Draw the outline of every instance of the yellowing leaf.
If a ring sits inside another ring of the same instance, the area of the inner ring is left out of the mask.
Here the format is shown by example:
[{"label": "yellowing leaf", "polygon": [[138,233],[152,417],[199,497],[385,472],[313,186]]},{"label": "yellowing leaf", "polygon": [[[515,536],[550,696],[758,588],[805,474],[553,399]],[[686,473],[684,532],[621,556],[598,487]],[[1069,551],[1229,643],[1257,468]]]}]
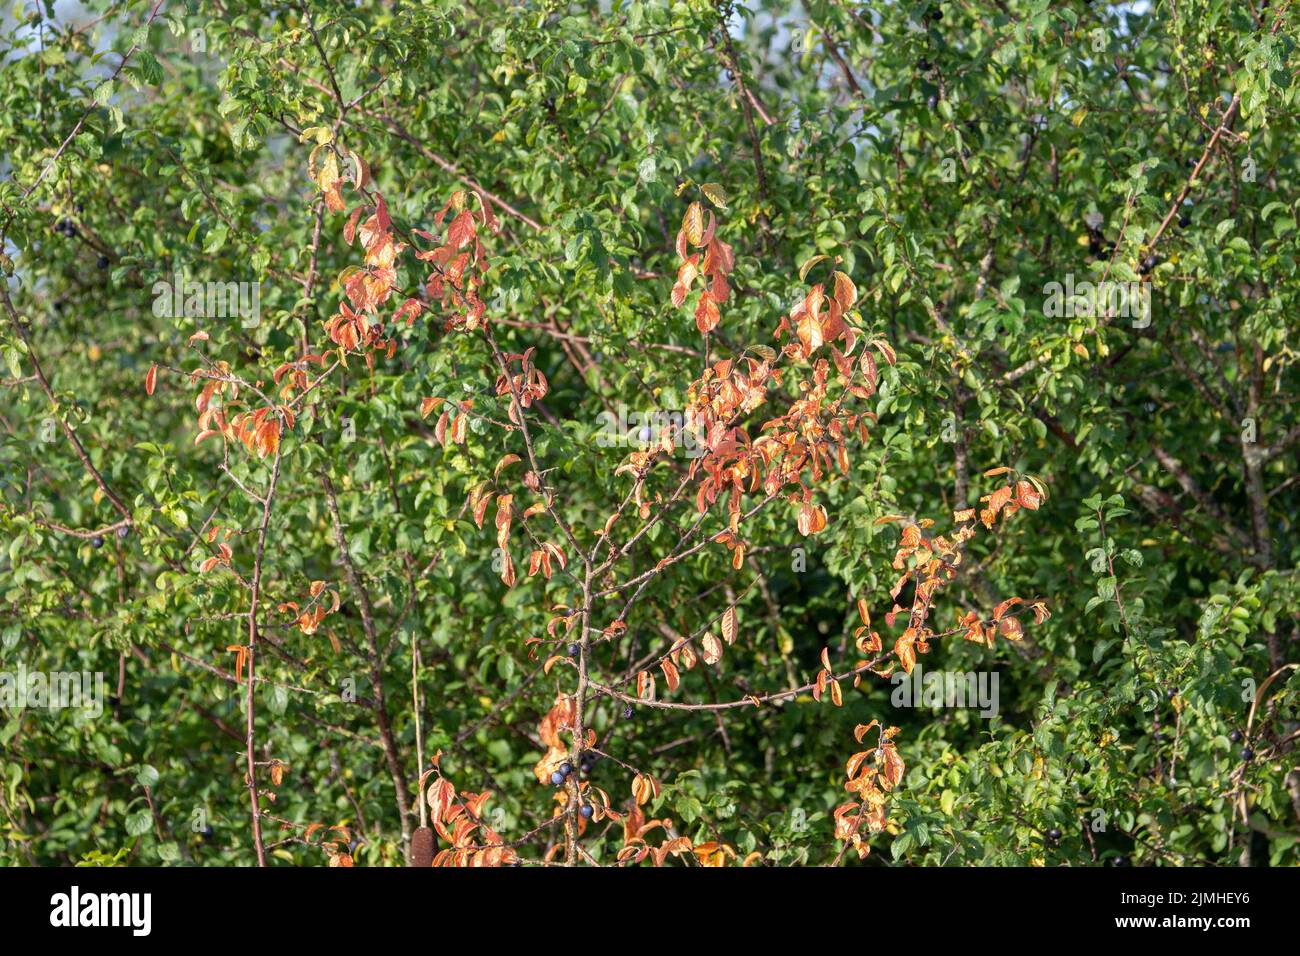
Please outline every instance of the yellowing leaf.
[{"label": "yellowing leaf", "polygon": [[820,254],[812,257],[807,260],[800,266],[799,272],[800,282],[805,281],[808,274],[815,265],[830,258],[828,255]]},{"label": "yellowing leaf", "polygon": [[704,221],[703,208],[699,202],[693,202],[688,208],[683,221],[683,228],[689,242],[694,245],[699,245],[703,239]]},{"label": "yellowing leaf", "polygon": [[880,748],[881,764],[879,778],[884,789],[891,790],[901,781],[905,767],[904,762],[893,743],[886,743]]},{"label": "yellowing leaf", "polygon": [[631,786],[632,794],[638,805],[644,805],[659,794],[660,790],[659,784],[652,776],[645,774],[636,774]]},{"label": "yellowing leaf", "polygon": [[848,275],[838,270],[833,273],[833,296],[840,306],[842,310],[846,312],[851,309],[857,300],[857,290],[855,285]]},{"label": "yellowing leaf", "polygon": [[711,633],[704,635],[702,642],[703,658],[706,664],[711,665],[716,663],[721,659],[723,651],[723,646],[717,637]]},{"label": "yellowing leaf", "polygon": [[726,196],[721,184],[711,182],[702,184],[701,189],[706,198],[716,206],[722,209],[726,209]]},{"label": "yellowing leaf", "polygon": [[881,725],[878,720],[872,720],[870,723],[857,725],[854,732],[855,740],[860,743],[867,732]]},{"label": "yellowing leaf", "polygon": [[722,620],[722,629],[723,637],[728,645],[734,644],[737,634],[737,615],[735,607],[731,605],[724,614]]},{"label": "yellowing leaf", "polygon": [[309,138],[319,145],[329,144],[333,139],[333,130],[328,126],[315,126],[302,129],[300,134],[299,141],[305,143]]}]

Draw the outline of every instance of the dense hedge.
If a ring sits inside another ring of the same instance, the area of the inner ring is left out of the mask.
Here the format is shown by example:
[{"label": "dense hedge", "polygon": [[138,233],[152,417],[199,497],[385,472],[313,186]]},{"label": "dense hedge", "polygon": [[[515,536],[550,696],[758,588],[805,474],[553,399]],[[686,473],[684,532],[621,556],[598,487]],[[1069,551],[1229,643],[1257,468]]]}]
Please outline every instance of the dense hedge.
[{"label": "dense hedge", "polygon": [[[4,864],[402,864],[427,817],[440,863],[1172,864],[1300,862],[1297,352],[1297,16],[1289,3],[837,2],[395,3],[89,2],[82,13],[28,1],[5,15],[0,76],[3,388],[0,392],[0,693]],[[103,674],[102,714],[17,700],[17,675]],[[902,690],[935,671],[972,674],[997,696],[992,708],[900,706]],[[688,412],[714,427],[649,450],[634,443]],[[1097,308],[1084,283],[1126,293]]]}]

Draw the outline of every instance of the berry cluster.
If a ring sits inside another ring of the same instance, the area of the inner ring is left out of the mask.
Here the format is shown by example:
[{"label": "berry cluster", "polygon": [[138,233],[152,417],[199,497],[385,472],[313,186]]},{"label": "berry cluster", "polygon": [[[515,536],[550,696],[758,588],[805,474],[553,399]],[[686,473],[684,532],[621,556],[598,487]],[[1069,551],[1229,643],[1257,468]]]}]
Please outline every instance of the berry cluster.
[{"label": "berry cluster", "polygon": [[[584,777],[590,775],[600,755],[590,751],[584,751],[579,754],[578,761],[578,771]],[[575,770],[574,765],[566,760],[551,776],[552,783],[557,786],[561,786]],[[583,819],[591,819],[594,813],[594,808],[589,804],[584,804],[579,807],[578,812]]]},{"label": "berry cluster", "polygon": [[[590,775],[600,755],[590,751],[584,751],[579,754],[578,761],[578,770],[583,777]],[[561,786],[574,770],[572,763],[565,761],[551,776],[552,783],[557,786]]]},{"label": "berry cluster", "polygon": [[[79,230],[75,223],[69,218],[60,218],[53,227],[55,232],[70,239],[78,238]],[[107,269],[111,263],[110,259],[107,255],[101,254],[97,257],[96,264],[97,268],[101,270]],[[83,210],[79,205],[78,212]]]},{"label": "berry cluster", "polygon": [[[123,525],[117,529],[117,538],[124,539],[129,535],[130,531],[129,526]],[[102,547],[104,543],[104,537],[97,535],[91,541],[92,547],[97,549]]]},{"label": "berry cluster", "polygon": [[[1250,762],[1254,757],[1254,750],[1247,746],[1242,749],[1240,756],[1243,762]],[[1243,733],[1238,729],[1233,729],[1229,735],[1230,741],[1235,744],[1240,743],[1243,739]]]}]

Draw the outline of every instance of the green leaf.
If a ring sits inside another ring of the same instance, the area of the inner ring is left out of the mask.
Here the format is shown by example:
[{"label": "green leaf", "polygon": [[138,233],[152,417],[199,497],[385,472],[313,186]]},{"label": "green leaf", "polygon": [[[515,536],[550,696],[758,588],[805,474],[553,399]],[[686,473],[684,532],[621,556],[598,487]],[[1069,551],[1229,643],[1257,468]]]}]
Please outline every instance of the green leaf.
[{"label": "green leaf", "polygon": [[146,809],[128,815],[125,821],[126,831],[130,836],[139,837],[151,831],[153,822],[151,813]]}]

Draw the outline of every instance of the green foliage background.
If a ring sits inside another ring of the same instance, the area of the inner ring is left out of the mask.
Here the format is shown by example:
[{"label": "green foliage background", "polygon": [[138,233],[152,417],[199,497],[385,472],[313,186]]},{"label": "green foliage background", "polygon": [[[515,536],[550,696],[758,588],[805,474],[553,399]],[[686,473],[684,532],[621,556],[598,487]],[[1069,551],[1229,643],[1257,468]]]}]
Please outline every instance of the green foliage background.
[{"label": "green foliage background", "polygon": [[[1245,742],[1251,687],[1298,659],[1297,510],[1297,17],[1291,5],[1202,0],[1122,4],[1025,0],[899,3],[311,3],[200,3],[145,3],[14,4],[0,34],[0,201],[11,313],[0,324],[6,372],[0,399],[0,653],[6,669],[104,671],[113,694],[123,653],[126,692],[95,720],[70,711],[0,709],[2,862],[245,865],[253,861],[242,755],[242,689],[226,679],[247,629],[248,594],[231,573],[199,574],[195,537],[207,519],[251,533],[261,516],[195,432],[192,333],[204,327],[206,353],[257,379],[317,343],[341,296],[334,278],[360,255],[342,240],[343,215],[322,215],[316,292],[303,300],[320,205],[296,131],[324,124],[369,161],[396,223],[415,229],[470,181],[513,206],[490,248],[489,316],[507,352],[534,346],[552,389],[531,425],[569,521],[591,534],[628,489],[613,471],[627,454],[596,440],[608,407],[680,409],[701,359],[659,346],[700,347],[690,310],[670,306],[676,227],[699,182],[725,188],[718,233],[736,248],[735,296],[723,309],[715,357],[765,342],[802,288],[797,269],[814,254],[838,256],[861,290],[860,326],[886,335],[900,354],[876,401],[880,422],[845,478],[820,492],[830,527],[804,540],[789,509],[763,511],[749,532],[756,566],[734,571],[720,546],[656,581],[628,625],[642,652],[661,641],[660,624],[687,634],[737,594],[742,636],[715,669],[687,672],[675,700],[731,699],[810,681],[823,646],[850,665],[856,596],[886,612],[897,529],[872,522],[894,512],[946,521],[994,487],[981,472],[1003,464],[1043,479],[1049,499],[973,542],[968,571],[939,600],[938,624],[1014,595],[1043,598],[1054,615],[1016,644],[938,643],[924,667],[999,674],[1001,714],[892,708],[888,682],[868,679],[837,708],[811,699],[715,716],[641,708],[630,721],[607,699],[591,707],[602,748],[665,784],[648,810],[697,842],[715,839],[774,864],[827,863],[855,723],[896,723],[908,774],[866,864],[1275,864],[1300,861],[1296,668],[1271,683]],[[463,512],[464,497],[519,440],[476,425],[465,448],[440,448],[418,411],[422,397],[473,398],[486,415],[505,417],[483,343],[425,315],[371,371],[355,360],[286,438],[264,580],[257,758],[289,764],[269,811],[286,821],[353,826],[358,866],[401,863],[399,814],[372,707],[339,700],[345,678],[375,696],[356,599],[341,570],[320,476],[335,483],[352,554],[375,601],[386,703],[409,787],[417,776],[409,689],[412,634],[421,646],[425,745],[460,789],[493,789],[488,818],[508,840],[539,827],[555,804],[533,777],[539,718],[573,682],[567,667],[541,676],[525,644],[573,594],[563,575],[504,588],[492,566],[495,541]],[[199,279],[261,282],[261,324],[155,317],[152,284],[182,270]],[[1151,282],[1151,324],[1044,315],[1045,286],[1067,277]],[[130,535],[100,547],[42,524],[94,529],[118,520],[60,431],[44,434],[53,415],[69,422],[134,519]],[[309,637],[276,610],[322,578],[341,590],[344,606]],[[649,568],[694,513],[680,509],[636,554]],[[290,840],[271,851],[273,863],[324,864],[322,848]],[[622,831],[592,828],[583,842],[597,861],[612,862]],[[591,779],[623,802],[631,773],[604,760]],[[264,488],[269,462],[235,455],[233,477]],[[596,652],[599,673],[622,671],[628,644]],[[519,852],[534,863],[560,831],[544,829]],[[56,408],[32,378],[34,350],[57,394]],[[249,574],[252,536],[239,536],[233,566]],[[1101,215],[1100,247],[1089,248],[1088,215]],[[151,399],[142,384],[152,363],[163,367]],[[1185,204],[1176,200],[1211,144]],[[269,844],[291,836],[267,821]]]}]

